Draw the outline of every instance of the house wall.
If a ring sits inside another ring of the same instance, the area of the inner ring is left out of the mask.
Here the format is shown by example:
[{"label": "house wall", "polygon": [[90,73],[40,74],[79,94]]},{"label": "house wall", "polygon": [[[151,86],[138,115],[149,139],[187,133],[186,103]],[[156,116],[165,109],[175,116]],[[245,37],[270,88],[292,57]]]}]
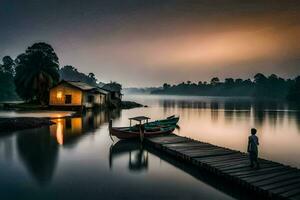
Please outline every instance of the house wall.
[{"label": "house wall", "polygon": [[107,101],[107,95],[103,94],[100,94],[100,105],[105,105]]},{"label": "house wall", "polygon": [[[86,108],[90,108],[94,106],[101,106],[105,105],[106,101],[106,96],[105,94],[97,93],[85,92],[83,95],[83,104]],[[92,103],[87,100],[89,100],[89,96],[93,96],[94,98],[94,102]]]},{"label": "house wall", "polygon": [[[66,106],[78,106],[82,105],[82,98],[83,94],[82,91],[76,88],[64,83],[61,84],[51,89],[50,90],[49,105]],[[65,104],[65,95],[71,95],[72,97],[71,104]],[[61,97],[58,96],[59,93],[61,93]]]}]

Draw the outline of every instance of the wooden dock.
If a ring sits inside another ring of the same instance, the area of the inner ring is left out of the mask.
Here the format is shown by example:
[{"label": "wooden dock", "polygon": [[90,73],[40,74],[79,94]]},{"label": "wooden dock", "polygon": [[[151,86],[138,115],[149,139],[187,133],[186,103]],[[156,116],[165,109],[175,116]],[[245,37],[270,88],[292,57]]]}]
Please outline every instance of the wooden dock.
[{"label": "wooden dock", "polygon": [[192,139],[171,134],[167,136],[161,136],[145,139],[146,144],[151,146],[161,151],[178,159],[182,160],[216,175],[236,184],[247,190],[253,191],[263,197],[267,197],[271,199],[283,199],[300,200],[300,170],[298,169],[275,162],[263,159],[259,159],[261,169],[251,169],[249,165],[249,160],[247,154],[237,151],[194,140]]}]

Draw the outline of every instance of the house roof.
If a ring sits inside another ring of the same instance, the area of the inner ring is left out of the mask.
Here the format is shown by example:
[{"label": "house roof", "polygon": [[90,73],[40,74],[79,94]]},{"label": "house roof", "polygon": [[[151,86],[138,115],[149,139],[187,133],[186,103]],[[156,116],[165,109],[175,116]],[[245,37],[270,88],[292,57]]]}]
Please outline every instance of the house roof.
[{"label": "house roof", "polygon": [[104,94],[108,94],[109,92],[105,90],[98,87],[93,86],[83,82],[79,81],[69,81],[63,80],[56,85],[58,85],[64,82],[69,84],[81,90],[86,91],[94,90],[94,91]]},{"label": "house roof", "polygon": [[90,90],[95,89],[97,88],[86,83],[78,81],[64,81],[72,85],[73,86],[74,86],[82,90]]},{"label": "house roof", "polygon": [[103,94],[109,94],[109,92],[103,89],[99,88],[96,89],[96,90]]}]

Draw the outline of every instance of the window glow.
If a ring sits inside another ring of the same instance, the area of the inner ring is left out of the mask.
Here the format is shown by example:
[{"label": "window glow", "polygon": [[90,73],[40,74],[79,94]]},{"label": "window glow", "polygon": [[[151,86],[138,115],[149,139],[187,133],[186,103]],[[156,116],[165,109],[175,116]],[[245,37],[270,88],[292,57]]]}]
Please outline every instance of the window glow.
[{"label": "window glow", "polygon": [[57,99],[61,99],[62,97],[62,93],[63,92],[59,91],[57,93]]}]

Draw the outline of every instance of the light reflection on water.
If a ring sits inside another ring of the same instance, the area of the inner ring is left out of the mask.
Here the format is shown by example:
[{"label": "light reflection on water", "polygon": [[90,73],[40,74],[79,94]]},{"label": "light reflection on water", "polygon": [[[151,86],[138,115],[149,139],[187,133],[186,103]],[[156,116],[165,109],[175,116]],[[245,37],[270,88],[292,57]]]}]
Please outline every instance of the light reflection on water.
[{"label": "light reflection on water", "polygon": [[207,174],[202,174],[198,171],[189,170],[179,162],[167,159],[158,153],[144,147],[138,143],[118,140],[112,141],[108,134],[108,120],[112,117],[114,125],[119,126],[129,125],[127,118],[138,115],[147,115],[155,119],[174,114],[180,115],[180,129],[175,131],[178,134],[209,142],[214,144],[244,151],[249,130],[252,126],[258,128],[261,145],[261,156],[273,159],[298,166],[300,165],[298,160],[300,149],[297,145],[300,137],[299,114],[296,107],[290,107],[290,105],[273,103],[264,104],[252,102],[246,99],[239,102],[235,100],[191,97],[187,98],[179,97],[133,96],[129,99],[151,106],[147,108],[138,108],[129,110],[105,112],[88,112],[82,117],[55,119],[56,125],[36,129],[20,131],[10,135],[0,137],[0,194],[3,199],[92,199],[99,197],[106,199],[155,199],[193,199],[197,198],[208,199],[232,199],[225,193],[230,193],[234,198],[239,198],[239,194],[233,194],[213,179],[208,178]]},{"label": "light reflection on water", "polygon": [[151,107],[137,110],[135,114],[147,113],[151,118],[161,118],[169,115],[176,114],[180,116],[179,124],[180,128],[176,133],[191,138],[245,152],[247,147],[247,138],[252,127],[255,127],[258,131],[258,136],[260,140],[260,156],[264,158],[270,159],[300,168],[300,107],[282,102],[271,101],[266,102],[262,101],[256,101],[245,98],[241,99],[231,98],[195,97],[171,96],[149,96],[136,95],[128,98],[130,100],[135,100]]}]

